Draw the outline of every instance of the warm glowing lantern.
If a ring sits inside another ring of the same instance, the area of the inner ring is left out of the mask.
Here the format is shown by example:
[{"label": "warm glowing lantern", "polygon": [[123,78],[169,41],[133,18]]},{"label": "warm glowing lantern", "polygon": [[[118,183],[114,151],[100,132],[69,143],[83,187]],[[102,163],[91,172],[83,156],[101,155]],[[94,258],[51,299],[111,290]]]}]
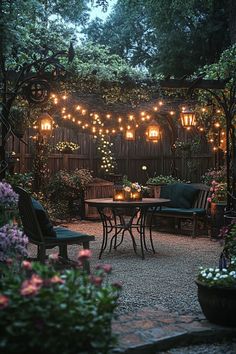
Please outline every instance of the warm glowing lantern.
[{"label": "warm glowing lantern", "polygon": [[182,111],[180,115],[181,121],[182,126],[188,129],[190,129],[192,127],[196,126],[196,118],[195,113],[194,111],[185,109],[185,110]]},{"label": "warm glowing lantern", "polygon": [[135,130],[132,128],[130,128],[126,130],[125,133],[125,139],[131,141],[135,140]]},{"label": "warm glowing lantern", "polygon": [[158,124],[153,120],[148,127],[146,131],[147,139],[151,141],[158,141],[160,138],[160,128]]},{"label": "warm glowing lantern", "polygon": [[125,192],[122,185],[116,185],[114,186],[113,199],[115,201],[124,201],[125,199]]},{"label": "warm glowing lantern", "polygon": [[39,131],[42,136],[51,136],[53,128],[53,118],[47,113],[43,113],[38,119]]}]

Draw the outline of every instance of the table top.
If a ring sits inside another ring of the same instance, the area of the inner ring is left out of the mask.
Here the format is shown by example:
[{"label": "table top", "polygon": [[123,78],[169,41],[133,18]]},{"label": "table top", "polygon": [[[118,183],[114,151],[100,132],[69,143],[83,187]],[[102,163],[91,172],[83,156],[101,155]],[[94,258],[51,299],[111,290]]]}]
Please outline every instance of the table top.
[{"label": "table top", "polygon": [[154,206],[163,205],[169,202],[170,201],[169,199],[157,198],[143,198],[142,200],[136,201],[114,201],[113,198],[99,198],[95,199],[88,199],[84,202],[92,206],[107,206],[116,207],[114,206],[121,207],[136,207],[147,206],[149,207]]}]

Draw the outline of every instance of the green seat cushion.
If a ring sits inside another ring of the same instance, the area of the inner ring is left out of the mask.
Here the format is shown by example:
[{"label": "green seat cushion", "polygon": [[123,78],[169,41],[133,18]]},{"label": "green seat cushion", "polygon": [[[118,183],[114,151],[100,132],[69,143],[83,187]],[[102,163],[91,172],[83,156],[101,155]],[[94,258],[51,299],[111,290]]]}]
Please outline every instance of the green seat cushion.
[{"label": "green seat cushion", "polygon": [[172,184],[166,185],[161,187],[160,197],[170,199],[170,202],[166,205],[169,207],[176,208],[180,208],[187,209],[192,207],[198,195],[199,191],[199,190],[188,184],[180,183],[175,183],[177,184]]},{"label": "green seat cushion", "polygon": [[53,228],[53,226],[46,211],[41,204],[41,203],[33,198],[31,198],[34,210],[35,210],[36,216],[43,236],[48,237],[56,237],[56,233]]},{"label": "green seat cushion", "polygon": [[189,209],[181,208],[176,208],[166,207],[162,207],[161,210],[156,212],[156,213],[161,214],[172,214],[188,216],[188,215],[190,216],[194,213],[195,213],[199,216],[202,216],[206,215],[206,210],[202,208],[187,208]]},{"label": "green seat cushion", "polygon": [[82,233],[75,231],[73,231],[69,229],[61,227],[55,227],[54,230],[56,234],[57,239],[61,239],[59,240],[66,239],[77,239],[81,237],[88,236],[87,234]]}]

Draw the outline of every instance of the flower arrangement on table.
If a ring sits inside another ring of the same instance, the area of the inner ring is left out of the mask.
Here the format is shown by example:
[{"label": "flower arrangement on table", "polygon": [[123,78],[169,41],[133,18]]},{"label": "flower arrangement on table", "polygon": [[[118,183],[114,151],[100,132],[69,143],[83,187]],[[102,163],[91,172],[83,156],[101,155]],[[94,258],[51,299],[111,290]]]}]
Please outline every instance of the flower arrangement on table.
[{"label": "flower arrangement on table", "polygon": [[10,264],[0,284],[0,321],[1,325],[0,346],[3,353],[20,353],[31,352],[44,353],[49,352],[53,354],[60,352],[68,354],[79,353],[108,353],[115,339],[112,333],[111,323],[121,288],[120,283],[107,283],[107,277],[112,268],[109,264],[99,264],[93,274],[88,275],[82,268],[83,263],[88,261],[91,256],[91,251],[86,249],[79,252],[78,259],[73,268],[65,270],[58,270],[60,257],[56,254],[50,254],[49,259],[49,265],[44,265],[37,262],[22,261],[19,273],[14,273],[10,270],[14,265]]},{"label": "flower arrangement on table", "polygon": [[135,201],[142,200],[142,186],[137,182],[132,182],[127,179],[127,176],[124,176],[123,180],[123,184],[118,186],[115,186],[114,191],[114,195],[113,200],[120,201],[124,200],[127,201]]},{"label": "flower arrangement on table", "polygon": [[65,153],[70,153],[79,149],[81,147],[77,144],[69,141],[62,141],[58,142],[55,146],[55,149],[58,151]]},{"label": "flower arrangement on table", "polygon": [[218,183],[217,181],[213,180],[211,183],[211,187],[210,189],[211,195],[208,199],[208,202],[213,203],[226,203],[227,199],[227,184],[225,183]]}]

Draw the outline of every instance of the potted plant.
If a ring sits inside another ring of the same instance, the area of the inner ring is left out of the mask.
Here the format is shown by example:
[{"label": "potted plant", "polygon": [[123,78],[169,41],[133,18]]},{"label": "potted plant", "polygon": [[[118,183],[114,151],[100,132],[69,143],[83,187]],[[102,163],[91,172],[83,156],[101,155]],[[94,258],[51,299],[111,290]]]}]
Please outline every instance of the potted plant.
[{"label": "potted plant", "polygon": [[219,237],[224,239],[224,247],[220,256],[219,265],[218,267],[205,268],[201,267],[196,281],[198,288],[198,297],[200,305],[204,314],[209,321],[217,324],[229,326],[236,326],[236,315],[235,317],[236,309],[236,221],[235,221],[229,225],[222,228],[220,232]]},{"label": "potted plant", "polygon": [[151,195],[156,198],[159,198],[160,196],[161,186],[163,186],[167,184],[170,184],[180,182],[180,180],[178,180],[174,177],[170,175],[165,176],[163,175],[159,175],[149,178],[147,181],[147,185],[151,190]]}]

